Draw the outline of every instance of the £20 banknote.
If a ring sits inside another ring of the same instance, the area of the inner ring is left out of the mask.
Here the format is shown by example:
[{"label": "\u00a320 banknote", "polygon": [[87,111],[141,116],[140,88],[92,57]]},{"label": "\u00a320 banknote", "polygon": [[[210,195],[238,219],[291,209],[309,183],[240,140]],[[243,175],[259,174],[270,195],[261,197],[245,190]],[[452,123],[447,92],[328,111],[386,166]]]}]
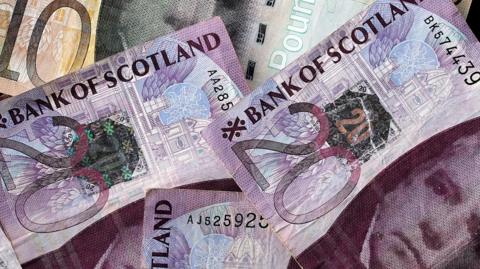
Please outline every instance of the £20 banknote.
[{"label": "\u00a320 banknote", "polygon": [[[339,215],[358,193],[387,165],[417,144],[443,130],[473,117],[480,98],[480,72],[478,60],[479,52],[478,42],[453,3],[449,1],[425,0],[381,1],[376,2],[326,39],[255,90],[231,110],[215,119],[202,133],[252,203],[269,222],[297,258],[325,234]],[[299,260],[306,268],[317,268],[323,261],[312,256],[308,259]]]},{"label": "\u00a320 banknote", "polygon": [[90,224],[111,212],[143,197],[145,188],[160,187],[167,188],[209,179],[228,178],[228,173],[200,135],[200,131],[210,122],[212,117],[232,108],[247,90],[240,66],[222,21],[217,17],[133,48],[23,94],[3,101],[0,111],[0,171],[2,179],[0,221],[17,254],[19,260],[23,263],[59,247]]}]

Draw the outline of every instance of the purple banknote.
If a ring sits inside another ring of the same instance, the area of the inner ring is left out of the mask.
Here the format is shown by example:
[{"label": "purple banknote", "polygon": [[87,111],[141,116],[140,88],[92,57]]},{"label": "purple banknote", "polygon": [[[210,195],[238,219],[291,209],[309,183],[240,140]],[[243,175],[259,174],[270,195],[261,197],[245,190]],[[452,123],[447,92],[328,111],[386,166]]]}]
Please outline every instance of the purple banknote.
[{"label": "purple banknote", "polygon": [[203,268],[259,269],[276,268],[287,268],[291,256],[271,229],[266,221],[245,198],[244,194],[237,192],[230,192],[174,189],[157,189],[148,191],[145,201],[143,236],[143,268],[174,268],[178,269]]},{"label": "purple banknote", "polygon": [[73,237],[94,222],[114,211],[144,197],[144,190],[150,188],[167,188],[209,179],[228,178],[229,174],[200,135],[200,131],[209,124],[211,118],[232,108],[248,90],[241,68],[224,25],[218,17],[153,40],[110,57],[93,65],[18,96],[2,101],[0,108],[0,173],[2,180],[0,195],[0,221],[21,263],[28,261],[61,247]]},{"label": "purple banknote", "polygon": [[[325,40],[254,91],[231,110],[219,116],[202,133],[231,173],[234,179],[252,203],[269,222],[282,240],[296,257],[302,257],[303,251],[314,249],[338,217],[366,185],[380,172],[396,159],[415,146],[441,131],[472,118],[477,114],[480,100],[480,52],[477,40],[452,2],[447,0],[380,0],[339,29]],[[320,265],[325,261],[321,257],[311,256],[300,263],[309,269]]]},{"label": "purple banknote", "polygon": [[[53,251],[22,265],[26,269],[62,269],[66,268],[91,269],[136,269],[141,267],[142,255],[142,238],[143,216],[145,201],[142,199],[121,208],[99,220],[79,233],[57,250]],[[212,180],[178,187],[184,189],[216,190],[221,191],[239,192],[240,190],[232,179],[225,179],[223,180]]]}]

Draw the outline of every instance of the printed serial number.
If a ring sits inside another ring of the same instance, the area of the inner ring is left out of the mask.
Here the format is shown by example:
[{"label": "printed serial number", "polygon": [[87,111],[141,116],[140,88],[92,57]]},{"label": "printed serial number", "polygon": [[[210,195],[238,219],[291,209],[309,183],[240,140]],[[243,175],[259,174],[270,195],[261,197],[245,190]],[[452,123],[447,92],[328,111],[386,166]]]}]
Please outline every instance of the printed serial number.
[{"label": "printed serial number", "polygon": [[[473,85],[480,81],[480,72],[472,61],[467,58],[465,54],[461,54],[459,55],[453,56],[453,64],[458,66],[457,70],[458,74],[465,76],[464,82],[468,85]],[[447,47],[445,48],[447,55],[454,55],[458,49],[457,44],[454,44],[449,36],[444,36],[445,34],[441,29],[441,23],[435,22],[435,18],[433,16],[429,16],[423,21],[428,25],[431,32],[434,33],[434,38],[440,41],[439,45]]]},{"label": "printed serial number", "polygon": [[230,109],[234,105],[232,101],[229,100],[233,98],[236,96],[230,96],[229,93],[231,94],[233,86],[231,84],[223,75],[214,75],[218,72],[215,70],[208,70],[211,86],[213,88],[214,94],[216,101],[220,102],[222,106],[220,106],[223,111],[226,111]]},{"label": "printed serial number", "polygon": [[253,228],[258,227],[266,229],[268,225],[263,217],[258,215],[254,213],[250,213],[244,214],[238,213],[234,215],[228,214],[221,216],[199,216],[195,217],[190,214],[188,219],[187,224],[194,224],[219,227],[221,226],[228,227],[233,226],[238,228],[243,226],[247,228]]}]

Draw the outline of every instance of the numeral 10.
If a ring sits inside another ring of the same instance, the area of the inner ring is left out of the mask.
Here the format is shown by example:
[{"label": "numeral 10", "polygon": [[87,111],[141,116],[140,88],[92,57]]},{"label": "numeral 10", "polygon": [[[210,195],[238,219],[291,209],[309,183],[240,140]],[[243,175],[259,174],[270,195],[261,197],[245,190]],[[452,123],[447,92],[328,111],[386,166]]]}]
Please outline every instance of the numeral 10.
[{"label": "numeral 10", "polygon": [[[39,86],[45,83],[38,75],[36,64],[37,54],[42,35],[49,19],[56,11],[62,8],[70,8],[76,11],[80,17],[81,21],[81,32],[80,43],[74,60],[69,72],[81,68],[85,59],[90,41],[91,25],[90,17],[86,8],[80,2],[73,0],[56,0],[45,7],[35,23],[28,47],[26,59],[26,64],[28,77],[35,86]],[[6,38],[0,56],[0,76],[7,79],[17,81],[19,76],[18,72],[9,69],[9,65],[14,47],[17,40],[18,32],[24,16],[28,0],[18,0],[15,5],[12,17],[8,28]]]}]

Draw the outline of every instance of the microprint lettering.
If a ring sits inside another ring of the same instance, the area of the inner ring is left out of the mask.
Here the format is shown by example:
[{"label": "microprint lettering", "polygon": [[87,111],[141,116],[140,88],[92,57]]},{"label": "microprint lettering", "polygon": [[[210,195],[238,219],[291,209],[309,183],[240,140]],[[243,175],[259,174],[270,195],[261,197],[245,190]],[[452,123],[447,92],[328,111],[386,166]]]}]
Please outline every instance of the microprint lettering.
[{"label": "microprint lettering", "polygon": [[[197,51],[204,53],[215,50],[220,47],[221,43],[220,37],[217,33],[211,32],[185,42],[187,46],[182,47],[179,43],[177,46],[176,53],[169,53],[165,49],[142,58],[133,60],[132,65],[126,64],[122,65],[117,68],[116,72],[110,71],[106,71],[102,77],[106,81],[108,89],[116,87],[119,82],[128,82],[133,80],[133,76],[125,77],[125,70],[131,70],[134,75],[139,78],[147,75],[151,69],[158,71],[161,67],[161,63],[168,67],[189,59],[196,56]],[[53,111],[70,105],[76,100],[82,100],[90,96],[98,94],[97,87],[101,78],[94,76],[75,84],[71,87],[67,89],[62,89],[40,99],[36,99],[23,105],[22,107],[13,107],[8,110],[8,117],[4,117],[0,116],[0,128],[9,128],[7,122],[14,126],[38,117],[42,115],[47,111]]]}]

